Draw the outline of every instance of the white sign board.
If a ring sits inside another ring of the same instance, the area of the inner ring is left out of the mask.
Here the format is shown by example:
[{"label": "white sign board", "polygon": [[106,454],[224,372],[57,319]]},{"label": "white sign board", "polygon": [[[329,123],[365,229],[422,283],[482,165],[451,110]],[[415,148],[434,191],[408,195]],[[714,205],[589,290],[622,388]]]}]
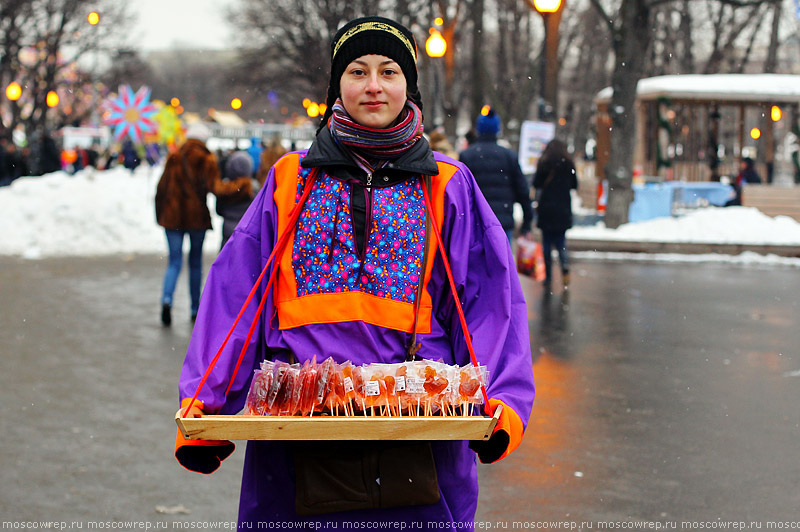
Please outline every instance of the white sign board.
[{"label": "white sign board", "polygon": [[538,161],[548,142],[554,138],[555,134],[555,124],[547,122],[523,121],[520,132],[519,161],[523,174],[534,174]]}]

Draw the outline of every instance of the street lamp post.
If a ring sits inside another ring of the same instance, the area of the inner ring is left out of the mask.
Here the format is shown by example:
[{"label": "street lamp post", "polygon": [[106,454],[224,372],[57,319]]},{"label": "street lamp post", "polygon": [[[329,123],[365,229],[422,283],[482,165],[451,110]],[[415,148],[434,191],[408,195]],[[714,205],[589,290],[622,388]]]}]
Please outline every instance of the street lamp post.
[{"label": "street lamp post", "polygon": [[527,0],[542,17],[544,25],[544,37],[540,77],[540,93],[542,100],[539,109],[539,119],[549,121],[553,120],[558,108],[558,84],[559,68],[557,55],[559,43],[559,27],[566,0]]},{"label": "street lamp post", "polygon": [[[430,58],[440,58],[445,55],[447,48],[447,43],[439,30],[435,28],[430,28],[429,32],[430,34],[425,45],[426,52]],[[441,98],[442,96],[440,88],[438,64],[434,63],[434,97],[433,120],[434,126],[438,126],[438,111],[441,106]]]}]

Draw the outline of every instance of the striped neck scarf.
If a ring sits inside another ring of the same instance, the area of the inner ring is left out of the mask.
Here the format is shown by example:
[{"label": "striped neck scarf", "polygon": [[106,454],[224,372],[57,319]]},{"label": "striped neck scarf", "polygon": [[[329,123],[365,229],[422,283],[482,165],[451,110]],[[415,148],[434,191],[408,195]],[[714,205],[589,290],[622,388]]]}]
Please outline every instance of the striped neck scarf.
[{"label": "striped neck scarf", "polygon": [[334,139],[350,156],[359,167],[370,173],[402,155],[422,137],[423,130],[422,115],[421,111],[412,101],[408,100],[400,116],[400,120],[396,125],[383,129],[370,128],[356,123],[347,112],[340,97],[335,102],[329,124],[330,131]]}]

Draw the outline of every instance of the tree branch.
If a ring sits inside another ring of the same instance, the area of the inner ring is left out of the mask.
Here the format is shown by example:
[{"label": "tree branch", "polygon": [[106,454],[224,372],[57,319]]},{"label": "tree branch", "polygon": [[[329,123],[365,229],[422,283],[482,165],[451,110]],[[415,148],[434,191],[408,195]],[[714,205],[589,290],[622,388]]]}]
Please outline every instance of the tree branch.
[{"label": "tree branch", "polygon": [[613,36],[616,30],[613,22],[609,16],[606,12],[599,0],[590,0],[591,4],[599,14],[601,18],[607,26],[610,32]]}]

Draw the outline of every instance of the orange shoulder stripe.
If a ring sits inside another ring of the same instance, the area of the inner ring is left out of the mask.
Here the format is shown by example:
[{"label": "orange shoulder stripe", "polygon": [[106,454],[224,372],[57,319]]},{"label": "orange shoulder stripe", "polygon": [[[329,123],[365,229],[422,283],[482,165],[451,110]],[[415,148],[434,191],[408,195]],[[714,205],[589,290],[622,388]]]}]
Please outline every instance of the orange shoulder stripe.
[{"label": "orange shoulder stripe", "polygon": [[[393,300],[388,297],[382,297],[359,291],[348,291],[313,294],[299,296],[293,266],[294,233],[281,256],[275,298],[281,330],[316,323],[329,323],[349,321],[361,321],[378,326],[412,333],[414,317],[414,303]],[[295,203],[297,192],[299,159],[293,158],[284,157],[276,167],[276,183],[274,199],[278,207],[278,234],[282,232],[288,220],[288,214]],[[432,178],[432,198],[434,215],[439,225],[440,232],[444,217],[444,192],[447,184],[458,169],[452,164],[439,162],[439,175]],[[418,330],[421,334],[429,333],[432,313],[432,301],[428,291],[424,289],[420,307]],[[428,259],[425,265],[424,284],[429,282],[436,250],[436,238],[428,238]]]}]

